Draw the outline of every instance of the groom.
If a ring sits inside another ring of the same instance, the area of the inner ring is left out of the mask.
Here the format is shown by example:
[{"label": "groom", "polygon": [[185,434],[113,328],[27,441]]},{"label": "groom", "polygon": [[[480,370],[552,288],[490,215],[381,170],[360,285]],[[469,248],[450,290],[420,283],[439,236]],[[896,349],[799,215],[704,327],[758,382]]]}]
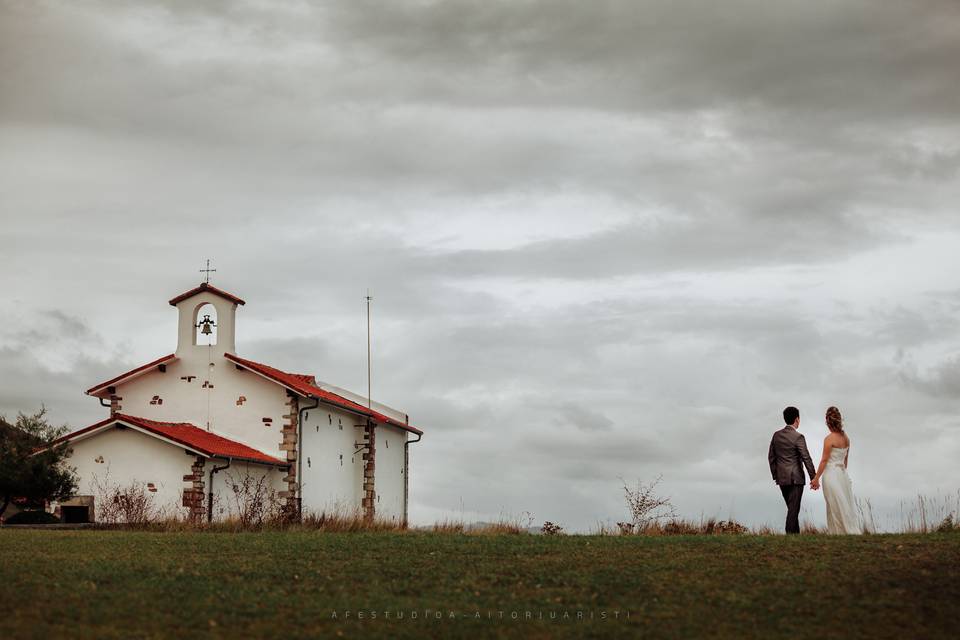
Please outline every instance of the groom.
[{"label": "groom", "polygon": [[800,505],[805,482],[803,470],[804,465],[811,479],[815,477],[815,469],[807,448],[804,436],[798,433],[800,422],[798,409],[791,406],[782,411],[786,426],[773,434],[769,448],[768,459],[773,479],[780,488],[787,507],[786,534],[796,534],[800,533],[799,520]]}]

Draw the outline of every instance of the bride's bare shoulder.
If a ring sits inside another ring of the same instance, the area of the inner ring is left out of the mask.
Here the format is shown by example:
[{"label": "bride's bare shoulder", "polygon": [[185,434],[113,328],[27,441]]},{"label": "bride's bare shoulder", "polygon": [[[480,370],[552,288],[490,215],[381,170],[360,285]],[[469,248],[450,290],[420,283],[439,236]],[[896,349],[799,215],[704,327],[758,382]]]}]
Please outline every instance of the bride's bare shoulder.
[{"label": "bride's bare shoulder", "polygon": [[829,440],[833,447],[841,448],[845,448],[850,446],[850,438],[843,433],[830,432],[825,440],[825,444]]},{"label": "bride's bare shoulder", "polygon": [[849,445],[849,439],[840,433],[830,432],[824,439],[824,443],[838,448],[842,448]]}]

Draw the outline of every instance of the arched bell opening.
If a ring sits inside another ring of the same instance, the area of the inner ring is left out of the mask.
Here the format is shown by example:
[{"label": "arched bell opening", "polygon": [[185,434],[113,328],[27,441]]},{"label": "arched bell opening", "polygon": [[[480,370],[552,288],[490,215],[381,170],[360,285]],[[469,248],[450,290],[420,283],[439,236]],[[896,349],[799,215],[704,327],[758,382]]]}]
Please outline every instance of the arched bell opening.
[{"label": "arched bell opening", "polygon": [[216,345],[218,336],[217,311],[215,305],[208,303],[198,305],[195,309],[193,314],[194,336],[193,344],[199,346]]}]

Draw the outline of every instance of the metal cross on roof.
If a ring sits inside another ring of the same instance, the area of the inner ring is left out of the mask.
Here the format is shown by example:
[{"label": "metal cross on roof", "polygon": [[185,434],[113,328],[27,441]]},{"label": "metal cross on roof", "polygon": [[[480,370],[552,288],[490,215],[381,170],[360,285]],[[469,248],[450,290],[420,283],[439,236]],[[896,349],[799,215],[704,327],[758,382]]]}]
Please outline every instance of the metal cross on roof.
[{"label": "metal cross on roof", "polygon": [[217,271],[216,269],[210,269],[210,261],[208,258],[206,261],[206,268],[198,271],[205,273],[205,281],[208,285],[210,281],[210,274]]}]

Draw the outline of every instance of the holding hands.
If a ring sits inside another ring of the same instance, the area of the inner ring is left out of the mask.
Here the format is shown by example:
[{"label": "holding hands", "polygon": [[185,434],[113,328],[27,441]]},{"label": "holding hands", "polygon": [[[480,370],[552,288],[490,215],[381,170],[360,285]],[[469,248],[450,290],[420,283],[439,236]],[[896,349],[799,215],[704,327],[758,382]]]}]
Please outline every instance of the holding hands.
[{"label": "holding hands", "polygon": [[811,480],[810,486],[811,490],[815,491],[819,489],[820,485],[819,478],[815,477],[815,478]]}]

